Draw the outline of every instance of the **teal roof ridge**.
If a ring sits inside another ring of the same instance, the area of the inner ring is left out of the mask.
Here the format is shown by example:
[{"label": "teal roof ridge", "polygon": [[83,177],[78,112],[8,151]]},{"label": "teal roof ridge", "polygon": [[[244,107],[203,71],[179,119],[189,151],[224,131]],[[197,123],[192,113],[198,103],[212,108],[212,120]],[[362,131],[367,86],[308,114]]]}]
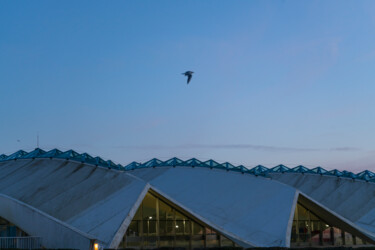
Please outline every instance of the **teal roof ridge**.
[{"label": "teal roof ridge", "polygon": [[258,165],[255,167],[250,169],[248,172],[255,175],[259,175],[267,173],[269,170],[268,168],[262,165]]},{"label": "teal roof ridge", "polygon": [[317,174],[321,174],[322,175],[327,173],[328,171],[325,169],[319,166],[317,167],[316,167],[310,170],[313,172]]},{"label": "teal roof ridge", "polygon": [[332,170],[331,170],[326,173],[326,174],[335,176],[339,177],[343,176],[343,173],[340,171],[336,169]]},{"label": "teal roof ridge", "polygon": [[290,170],[291,169],[282,164],[280,164],[274,167],[269,169],[269,172],[278,173],[282,173],[286,172]]},{"label": "teal roof ridge", "polygon": [[7,155],[3,154],[1,154],[0,157],[0,161],[8,157]]},{"label": "teal roof ridge", "polygon": [[203,162],[198,166],[201,167],[207,167],[212,169],[213,168],[224,168],[224,166],[222,166],[217,162],[211,159],[209,160],[208,160],[204,162]]},{"label": "teal roof ridge", "polygon": [[162,165],[160,164],[164,162],[156,158],[154,158],[144,163],[139,165],[138,168],[154,168],[160,165]]},{"label": "teal roof ridge", "polygon": [[140,165],[140,163],[134,161],[124,167],[124,170],[133,170],[139,167]]},{"label": "teal roof ridge", "polygon": [[330,176],[334,176],[342,178],[349,178],[355,180],[360,180],[368,182],[375,182],[375,173],[369,170],[365,170],[356,174],[347,170],[341,171],[334,169],[329,171],[319,166],[311,169],[301,165],[291,168],[281,164],[271,168],[268,168],[262,165],[258,165],[250,169],[249,169],[242,165],[236,166],[228,162],[219,163],[211,159],[203,162],[195,158],[192,158],[184,161],[176,157],[174,157],[165,161],[155,158],[152,159],[143,163],[133,161],[127,165],[116,164],[110,160],[104,160],[98,156],[94,157],[86,153],[79,153],[73,150],[68,150],[64,152],[56,148],[48,151],[46,151],[40,148],[37,148],[29,152],[23,150],[19,150],[10,155],[0,154],[0,162],[21,159],[27,159],[48,158],[53,159],[53,158],[69,160],[116,170],[127,171],[144,168],[167,167],[174,167],[178,166],[187,167],[199,167],[213,169],[218,169],[235,172],[245,173],[257,176],[259,175],[267,177],[272,173],[301,173],[316,174]]},{"label": "teal roof ridge", "polygon": [[195,158],[191,158],[191,159],[185,161],[182,163],[186,166],[190,166],[195,167],[200,165],[201,163],[202,165],[202,162]]},{"label": "teal roof ridge", "polygon": [[26,156],[27,152],[23,150],[18,150],[18,151],[10,155],[6,158],[3,160],[14,160],[21,159],[25,154]]},{"label": "teal roof ridge", "polygon": [[232,164],[228,162],[223,163],[221,165],[228,171],[232,170],[233,171],[241,171],[241,168],[239,166],[235,166]]},{"label": "teal roof ridge", "polygon": [[301,173],[315,173],[313,172],[309,169],[301,165],[300,165],[298,166],[297,166],[289,170],[288,172]]},{"label": "teal roof ridge", "polygon": [[372,172],[368,170],[365,170],[357,174],[357,176],[358,178],[366,181],[370,181],[370,180],[374,179],[375,182],[375,173]]},{"label": "teal roof ridge", "polygon": [[168,160],[163,162],[162,165],[165,166],[170,166],[174,167],[177,166],[181,166],[184,161],[176,157],[174,157]]},{"label": "teal roof ridge", "polygon": [[53,149],[49,151],[48,151],[45,153],[38,156],[37,158],[51,158],[51,159],[63,153],[63,152],[55,148],[56,149]]},{"label": "teal roof ridge", "polygon": [[36,148],[36,149],[26,154],[19,158],[21,159],[25,159],[30,158],[34,159],[41,155],[45,154],[47,152],[39,148]]},{"label": "teal roof ridge", "polygon": [[80,154],[73,150],[68,150],[64,152],[57,149],[56,148],[48,151],[38,148],[37,148],[32,151],[28,152],[20,150],[8,156],[4,154],[0,155],[0,162],[21,159],[31,159],[33,160],[39,158],[46,158],[53,159],[53,158],[69,160],[84,163],[108,168],[113,169],[124,170],[125,168],[120,164],[116,164],[110,160],[106,161],[99,157],[94,157],[88,154],[89,153],[84,153]]}]

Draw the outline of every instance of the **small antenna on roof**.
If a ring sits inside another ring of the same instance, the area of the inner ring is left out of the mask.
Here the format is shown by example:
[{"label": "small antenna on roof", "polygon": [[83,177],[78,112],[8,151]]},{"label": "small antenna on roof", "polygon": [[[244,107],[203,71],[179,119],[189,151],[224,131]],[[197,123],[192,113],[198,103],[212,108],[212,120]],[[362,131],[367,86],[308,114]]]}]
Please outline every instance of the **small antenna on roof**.
[{"label": "small antenna on roof", "polygon": [[39,148],[39,132],[37,132],[37,148]]}]

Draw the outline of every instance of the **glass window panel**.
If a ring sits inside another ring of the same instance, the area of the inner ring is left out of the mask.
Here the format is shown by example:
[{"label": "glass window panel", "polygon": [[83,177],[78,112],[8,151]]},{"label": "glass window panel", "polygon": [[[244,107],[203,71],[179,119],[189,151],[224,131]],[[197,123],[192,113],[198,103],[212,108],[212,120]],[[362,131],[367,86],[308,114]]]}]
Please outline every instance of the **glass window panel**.
[{"label": "glass window panel", "polygon": [[0,217],[0,225],[6,225],[8,222],[4,219]]},{"label": "glass window panel", "polygon": [[206,247],[219,247],[219,239],[218,235],[207,235],[206,238]]},{"label": "glass window panel", "polygon": [[345,232],[345,245],[349,246],[353,245],[353,238],[352,234],[351,234],[347,232]]},{"label": "glass window panel", "polygon": [[317,246],[321,244],[321,234],[320,225],[320,221],[314,220],[315,221],[310,221],[311,227],[310,229],[311,233],[311,243],[313,246]]},{"label": "glass window panel", "polygon": [[310,215],[310,220],[314,220],[319,221],[320,220],[315,214],[310,211],[309,213]]},{"label": "glass window panel", "polygon": [[318,234],[316,235],[311,235],[311,246],[317,246],[321,245],[320,239],[320,235]]},{"label": "glass window panel", "polygon": [[340,229],[333,227],[334,244],[335,246],[339,246],[343,245],[343,241],[341,231]]},{"label": "glass window panel", "polygon": [[190,236],[178,235],[180,236],[176,236],[175,246],[178,247],[182,247],[189,248],[190,244]]},{"label": "glass window panel", "polygon": [[211,228],[211,234],[213,234],[218,235],[218,234],[215,230]]},{"label": "glass window panel", "polygon": [[146,247],[157,247],[157,245],[158,237],[154,236],[144,236],[143,239],[143,246]]},{"label": "glass window panel", "polygon": [[364,245],[364,241],[360,238],[356,236],[356,245]]},{"label": "glass window panel", "polygon": [[133,220],[141,220],[142,218],[141,214],[142,208],[142,204],[141,204],[138,209],[133,218]]},{"label": "glass window panel", "polygon": [[192,230],[190,230],[191,224],[190,226],[190,221],[184,220],[176,220],[175,229],[175,233],[177,234],[181,234],[190,235],[190,231]]},{"label": "glass window panel", "polygon": [[330,225],[326,224],[325,222],[321,221],[321,224],[322,230],[326,230],[326,229],[330,228]]},{"label": "glass window panel", "polygon": [[28,234],[27,234],[19,228],[12,223],[0,217],[0,237],[17,237],[28,236]]},{"label": "glass window panel", "polygon": [[[311,241],[311,245],[313,246],[317,246],[321,245],[321,239],[322,231],[320,229],[320,222],[319,220],[310,220],[310,225]],[[310,216],[312,215],[310,212]],[[313,218],[315,219],[317,217]]]},{"label": "glass window panel", "polygon": [[331,228],[326,226],[328,226],[328,225],[323,223],[323,229],[324,227],[322,234],[322,241],[323,245],[333,245],[333,240],[331,236]]},{"label": "glass window panel", "polygon": [[166,221],[167,229],[167,234],[174,234],[174,221],[168,221],[170,220]]},{"label": "glass window panel", "polygon": [[7,226],[0,226],[0,237],[6,237],[7,235]]},{"label": "glass window panel", "polygon": [[184,232],[184,221],[180,220],[176,220],[175,229],[175,230],[176,235],[180,235],[182,234],[183,236]]},{"label": "glass window panel", "polygon": [[162,220],[173,220],[174,218],[173,208],[165,203],[163,201],[159,200],[159,219]]},{"label": "glass window panel", "polygon": [[308,242],[310,241],[310,237],[308,227],[308,221],[303,220],[299,220],[298,227],[299,238],[299,242]]},{"label": "glass window panel", "polygon": [[234,245],[232,241],[225,237],[226,236],[221,235],[221,247],[233,247]]},{"label": "glass window panel", "polygon": [[303,207],[302,205],[298,204],[298,220],[309,220],[309,215],[308,210]]},{"label": "glass window panel", "polygon": [[320,221],[318,220],[311,220],[310,223],[311,228],[309,229],[311,229],[311,233],[312,235],[319,234],[320,230]]},{"label": "glass window panel", "polygon": [[196,248],[203,248],[204,246],[204,239],[203,235],[192,235],[191,238],[191,244],[193,249]]},{"label": "glass window panel", "polygon": [[155,220],[156,218],[156,198],[150,194],[146,194],[146,195],[143,202],[142,201],[143,215],[143,220]]},{"label": "glass window panel", "polygon": [[167,233],[167,228],[166,221],[162,220],[160,220],[159,223],[159,235],[166,235]]},{"label": "glass window panel", "polygon": [[347,232],[343,232],[340,228],[333,227],[321,220],[318,216],[307,209],[300,204],[297,204],[297,208],[294,215],[295,215],[294,220],[292,225],[291,236],[291,246],[295,247],[302,246],[300,247],[309,246],[343,246],[360,245],[364,245],[367,243],[359,238],[354,236]]},{"label": "glass window panel", "polygon": [[187,220],[187,217],[181,213],[177,211],[175,211],[175,219],[178,220]]},{"label": "glass window panel", "polygon": [[205,234],[208,235],[212,234],[212,232],[211,228],[205,227],[204,231],[205,229]]},{"label": "glass window panel", "polygon": [[191,223],[193,224],[193,235],[203,235],[203,230],[204,230],[203,226],[202,226],[195,222]]},{"label": "glass window panel", "polygon": [[16,237],[17,235],[17,230],[16,226],[8,226],[8,237]]},{"label": "glass window panel", "polygon": [[191,233],[191,221],[187,220],[185,220],[184,223],[184,234],[186,235],[190,235]]},{"label": "glass window panel", "polygon": [[233,242],[217,233],[210,228],[206,228],[200,224],[191,220],[191,219],[182,212],[177,211],[176,209],[150,194],[147,194],[129,226],[125,236],[119,246],[121,248],[149,248],[164,247],[193,248],[203,248],[205,245],[205,239],[208,247],[219,247],[221,241],[223,245],[230,246],[234,246]]},{"label": "glass window panel", "polygon": [[206,247],[218,247],[219,245],[219,235],[217,235],[215,231],[210,228],[206,228]]},{"label": "glass window panel", "polygon": [[297,235],[298,237],[297,232],[297,228],[296,226],[297,222],[298,221],[294,220],[292,225],[291,238],[291,242],[297,242]]},{"label": "glass window panel", "polygon": [[[126,243],[126,247],[133,247],[137,248],[142,246],[142,237],[136,237],[130,236],[125,238]],[[124,247],[125,249],[125,246]]]},{"label": "glass window panel", "polygon": [[150,236],[155,235],[156,235],[156,227],[157,221],[155,220],[143,220],[143,234],[146,235]]},{"label": "glass window panel", "polygon": [[159,223],[159,234],[162,235],[170,235],[174,234],[174,221],[168,220],[160,220]]},{"label": "glass window panel", "polygon": [[130,224],[128,228],[127,233],[126,235],[129,236],[140,236],[140,232],[141,232],[140,228],[141,224],[141,221],[135,220],[133,220]]},{"label": "glass window panel", "polygon": [[160,236],[159,239],[160,239],[159,242],[159,247],[173,247],[174,243],[174,236]]}]

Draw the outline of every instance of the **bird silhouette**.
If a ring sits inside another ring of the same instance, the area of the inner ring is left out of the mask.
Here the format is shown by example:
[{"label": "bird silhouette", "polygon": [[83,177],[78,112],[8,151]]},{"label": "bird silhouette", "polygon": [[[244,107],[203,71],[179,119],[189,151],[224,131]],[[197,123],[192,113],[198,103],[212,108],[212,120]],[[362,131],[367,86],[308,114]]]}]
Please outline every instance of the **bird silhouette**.
[{"label": "bird silhouette", "polygon": [[189,71],[184,72],[186,73],[181,73],[184,75],[188,77],[187,80],[187,84],[189,84],[190,80],[191,82],[192,74],[195,72]]}]

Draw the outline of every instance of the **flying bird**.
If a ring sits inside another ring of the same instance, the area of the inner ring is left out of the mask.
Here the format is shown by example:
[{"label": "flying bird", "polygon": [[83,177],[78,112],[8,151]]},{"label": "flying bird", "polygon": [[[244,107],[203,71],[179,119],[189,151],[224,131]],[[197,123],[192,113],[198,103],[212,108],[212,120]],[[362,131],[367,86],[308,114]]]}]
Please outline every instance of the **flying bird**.
[{"label": "flying bird", "polygon": [[186,73],[181,73],[184,75],[188,77],[187,80],[187,84],[189,84],[190,80],[191,82],[192,74],[195,72],[189,71],[184,72]]}]

